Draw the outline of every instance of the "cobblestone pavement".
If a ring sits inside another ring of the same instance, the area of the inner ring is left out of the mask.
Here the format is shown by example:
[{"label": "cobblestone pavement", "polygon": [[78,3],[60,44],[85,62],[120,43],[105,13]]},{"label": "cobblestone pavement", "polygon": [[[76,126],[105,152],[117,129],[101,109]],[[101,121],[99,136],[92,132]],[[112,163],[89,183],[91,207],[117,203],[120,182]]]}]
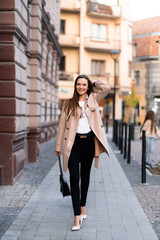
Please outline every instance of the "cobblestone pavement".
[{"label": "cobblestone pavement", "polygon": [[[134,190],[144,210],[144,211],[148,217],[152,224],[158,236],[160,237],[160,176],[149,176],[151,177],[147,177],[147,183],[150,185],[144,185],[133,187]],[[134,160],[138,162],[141,166],[142,152],[142,145],[140,140],[135,140],[137,141],[132,141],[131,146],[131,154]],[[152,164],[155,167],[159,165],[160,165],[160,140],[155,138],[154,143],[154,150]]]},{"label": "cobblestone pavement", "polygon": [[[151,223],[155,231],[159,238],[160,238],[160,176],[155,176],[151,175],[147,170],[146,182],[148,183],[144,184],[141,184],[141,171],[142,145],[141,140],[136,139],[136,140],[131,142],[131,164],[126,164],[127,161],[123,159],[123,156],[117,150],[117,149],[116,145],[112,142],[111,138],[108,139],[112,147],[115,151],[117,157],[127,177],[130,182],[133,189],[143,209]],[[153,157],[153,163],[155,166],[160,163],[160,142],[159,140],[155,140],[155,145]]]},{"label": "cobblestone pavement", "polygon": [[[131,154],[134,159],[135,160],[139,163],[141,164],[142,154],[142,141],[137,139],[138,140],[132,141],[131,146]],[[153,166],[160,165],[160,141],[159,139],[155,139],[154,142],[154,149],[153,158],[152,160]]]},{"label": "cobblestone pavement", "polygon": [[18,181],[12,186],[1,186],[0,189],[0,239],[1,239],[3,235],[8,228],[17,216],[28,201],[38,187],[46,176],[54,164],[55,162],[56,156],[54,152],[55,140],[56,139],[52,139],[52,140],[46,143],[41,145],[40,152],[40,154],[37,162],[29,163],[28,167],[25,169],[24,174],[19,181]]}]

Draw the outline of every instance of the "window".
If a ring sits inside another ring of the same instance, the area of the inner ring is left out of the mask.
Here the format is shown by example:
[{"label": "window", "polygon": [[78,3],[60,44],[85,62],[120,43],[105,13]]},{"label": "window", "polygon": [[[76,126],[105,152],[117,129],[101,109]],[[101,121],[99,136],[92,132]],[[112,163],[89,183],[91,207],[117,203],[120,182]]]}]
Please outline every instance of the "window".
[{"label": "window", "polygon": [[60,32],[61,34],[65,34],[65,21],[67,20],[61,19],[60,22]]},{"label": "window", "polygon": [[128,43],[132,43],[132,27],[130,26],[128,26]]},{"label": "window", "polygon": [[45,102],[45,121],[47,118],[47,102]]},{"label": "window", "polygon": [[134,57],[138,56],[137,55],[137,47],[138,47],[137,43],[134,43],[133,54]]},{"label": "window", "polygon": [[136,107],[137,111],[137,116],[140,116],[140,104],[139,101]]},{"label": "window", "polygon": [[107,37],[107,25],[103,24],[92,24],[92,40],[102,41],[106,41]]},{"label": "window", "polygon": [[140,72],[141,71],[137,70],[135,71],[134,72],[135,84],[138,85],[140,85]]},{"label": "window", "polygon": [[52,103],[50,103],[50,120],[52,120]]},{"label": "window", "polygon": [[91,74],[95,76],[104,76],[105,74],[105,66],[104,68],[105,64],[105,61],[99,60],[92,60],[91,67]]},{"label": "window", "polygon": [[62,56],[60,62],[59,68],[61,68],[58,70],[62,71],[65,71],[65,56]]}]

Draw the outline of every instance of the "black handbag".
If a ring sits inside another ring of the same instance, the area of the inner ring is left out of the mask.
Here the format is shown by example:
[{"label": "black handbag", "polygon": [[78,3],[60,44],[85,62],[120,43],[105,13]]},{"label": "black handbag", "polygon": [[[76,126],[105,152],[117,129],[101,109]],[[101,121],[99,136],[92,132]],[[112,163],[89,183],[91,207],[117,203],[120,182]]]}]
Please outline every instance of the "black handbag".
[{"label": "black handbag", "polygon": [[60,190],[62,193],[63,197],[71,195],[70,189],[68,184],[65,178],[64,179],[61,163],[60,156],[58,156],[60,171],[60,175],[59,179],[60,183]]}]

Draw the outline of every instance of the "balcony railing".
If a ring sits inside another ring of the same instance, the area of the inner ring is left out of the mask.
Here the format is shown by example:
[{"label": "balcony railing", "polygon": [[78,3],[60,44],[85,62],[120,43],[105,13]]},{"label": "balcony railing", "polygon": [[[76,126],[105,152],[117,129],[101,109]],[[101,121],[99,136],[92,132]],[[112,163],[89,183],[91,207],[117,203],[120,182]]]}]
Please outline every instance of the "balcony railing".
[{"label": "balcony railing", "polygon": [[64,0],[59,1],[61,2],[60,4],[61,10],[62,12],[66,11],[67,12],[79,12],[80,10],[80,0],[75,0],[77,1],[73,0],[75,1],[71,0],[73,1],[69,0],[70,1],[66,0],[68,1]]},{"label": "balcony railing", "polygon": [[110,52],[112,50],[120,50],[121,48],[121,44],[120,40],[106,39],[106,40],[98,38],[88,37],[86,37],[85,40],[85,49],[89,51],[97,51]]},{"label": "balcony railing", "polygon": [[60,34],[60,38],[59,41],[61,46],[64,47],[62,46],[69,47],[78,48],[79,46],[80,40],[78,35],[70,34]]},{"label": "balcony railing", "polygon": [[121,17],[121,7],[117,6],[110,6],[94,2],[92,2],[88,1],[87,4],[87,14],[93,16],[97,16],[109,18],[117,18]]}]

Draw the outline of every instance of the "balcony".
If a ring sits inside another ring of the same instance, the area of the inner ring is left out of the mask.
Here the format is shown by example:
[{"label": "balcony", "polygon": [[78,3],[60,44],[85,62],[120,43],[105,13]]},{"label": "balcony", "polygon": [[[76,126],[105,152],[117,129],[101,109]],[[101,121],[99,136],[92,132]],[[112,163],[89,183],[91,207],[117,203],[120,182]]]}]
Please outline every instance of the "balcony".
[{"label": "balcony", "polygon": [[78,35],[70,34],[60,34],[60,37],[59,42],[61,46],[62,47],[75,48],[79,48],[80,42],[79,36]]},{"label": "balcony", "polygon": [[85,48],[86,50],[91,51],[105,52],[109,52],[113,50],[118,50],[120,51],[121,46],[120,48],[121,43],[120,40],[106,39],[108,40],[102,41],[102,40],[97,38],[96,40],[92,37],[86,37],[85,40],[85,44],[84,42]]},{"label": "balcony", "polygon": [[80,1],[78,0],[75,1],[71,0],[65,1],[67,0],[61,0],[60,2],[61,12],[74,13],[79,13],[80,11]]},{"label": "balcony", "polygon": [[87,4],[87,14],[90,16],[94,16],[106,18],[120,18],[121,16],[121,7],[117,6],[110,6],[94,2],[92,2],[88,1]]}]

